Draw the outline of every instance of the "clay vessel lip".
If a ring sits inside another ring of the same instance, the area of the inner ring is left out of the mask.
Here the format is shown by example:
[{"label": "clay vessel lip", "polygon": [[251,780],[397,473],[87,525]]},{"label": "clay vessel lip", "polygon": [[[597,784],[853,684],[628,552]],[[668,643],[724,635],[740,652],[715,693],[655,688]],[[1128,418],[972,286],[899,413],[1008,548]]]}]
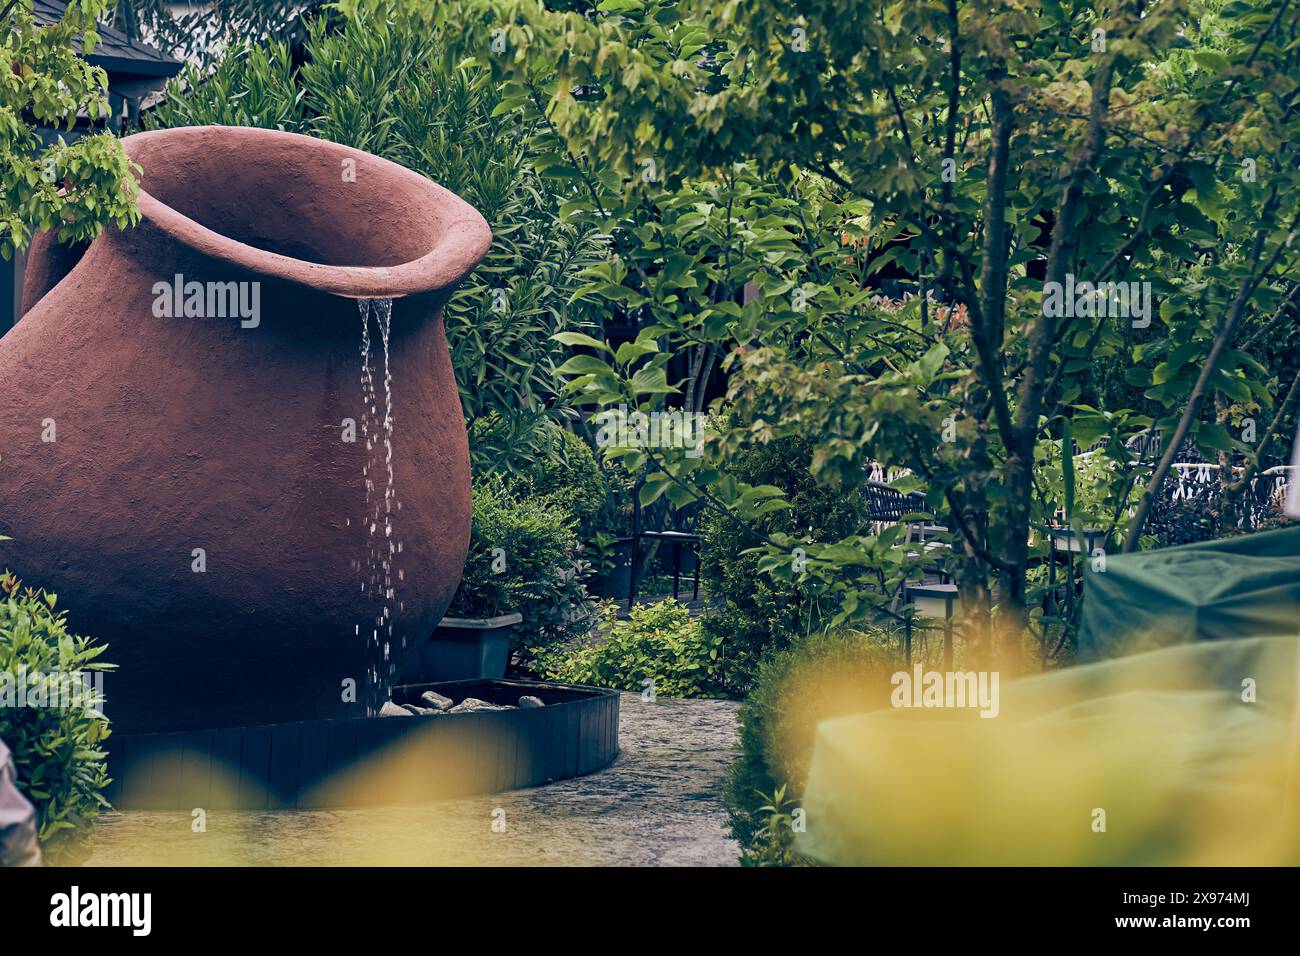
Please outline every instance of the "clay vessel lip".
[{"label": "clay vessel lip", "polygon": [[346,298],[399,298],[454,287],[472,271],[491,245],[491,230],[482,215],[461,197],[406,167],[351,147],[302,134],[248,127],[204,126],[184,127],[138,133],[121,140],[128,155],[135,160],[142,147],[167,146],[190,137],[229,139],[233,149],[267,149],[327,152],[338,170],[338,158],[351,159],[383,171],[386,188],[399,192],[405,200],[437,210],[439,236],[422,255],[393,265],[332,265],[277,253],[214,231],[140,188],[138,205],[142,218],[182,243],[206,255],[265,276],[276,277]]}]

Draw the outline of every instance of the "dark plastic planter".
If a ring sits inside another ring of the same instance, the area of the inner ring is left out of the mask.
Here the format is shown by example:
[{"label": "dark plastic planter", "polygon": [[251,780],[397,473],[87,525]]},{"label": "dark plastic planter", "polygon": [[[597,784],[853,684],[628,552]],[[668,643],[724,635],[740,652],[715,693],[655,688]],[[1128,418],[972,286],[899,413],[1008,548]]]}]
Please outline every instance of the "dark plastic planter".
[{"label": "dark plastic planter", "polygon": [[624,538],[613,544],[613,567],[595,586],[594,590],[599,596],[614,599],[625,599],[629,594],[631,583],[632,547],[630,538]]},{"label": "dark plastic planter", "polygon": [[511,637],[516,625],[522,621],[522,615],[518,612],[489,618],[478,619],[443,617],[434,633],[404,668],[401,677],[403,683],[474,680],[496,680],[504,677],[509,659]]},{"label": "dark plastic planter", "polygon": [[432,689],[458,702],[470,696],[500,704],[516,704],[521,695],[538,696],[546,705],[540,708],[402,717],[361,717],[164,734],[111,735],[106,744],[111,779],[106,796],[118,810],[267,809],[338,807],[411,803],[527,787],[590,773],[610,764],[618,754],[619,694],[612,690],[530,681],[464,681],[400,686],[392,693],[395,702],[418,701],[421,692]]}]

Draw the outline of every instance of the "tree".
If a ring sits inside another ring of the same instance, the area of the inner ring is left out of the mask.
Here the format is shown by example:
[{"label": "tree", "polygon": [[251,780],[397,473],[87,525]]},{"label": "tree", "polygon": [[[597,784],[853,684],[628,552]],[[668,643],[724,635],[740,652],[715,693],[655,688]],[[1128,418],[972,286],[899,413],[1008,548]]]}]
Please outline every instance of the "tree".
[{"label": "tree", "polygon": [[[1051,457],[1101,440],[1122,481],[1142,487],[1130,518],[1128,493],[1116,494],[1114,518],[1132,549],[1181,439],[1191,433],[1204,449],[1246,450],[1201,406],[1211,393],[1277,405],[1267,371],[1243,349],[1230,348],[1235,331],[1265,322],[1294,287],[1300,51],[1291,0],[1176,0],[1172,2],[777,0],[764,4],[611,0],[581,11],[553,11],[535,0],[466,4],[453,15],[466,26],[466,44],[506,81],[504,102],[546,118],[569,169],[631,202],[672,192],[695,179],[727,176],[742,161],[762,179],[798,183],[815,176],[866,234],[856,241],[914,275],[916,297],[894,316],[844,298],[839,285],[813,282],[800,326],[836,330],[788,342],[792,292],[770,274],[757,299],[719,330],[652,325],[640,356],[574,365],[575,387],[600,404],[623,400],[637,382],[672,391],[660,378],[665,350],[734,343],[732,399],[754,425],[746,440],[801,434],[817,438],[814,471],[825,482],[857,481],[870,460],[910,469],[954,528],[960,555],[954,566],[967,603],[999,612],[1013,648],[1027,621],[1031,530],[1065,505],[1062,490],[1042,487],[1035,475]],[[1072,377],[1106,355],[1156,365],[1145,392],[1164,412],[1156,418],[1086,405]],[[651,493],[689,482],[707,500],[734,507],[722,467],[646,455]],[[862,540],[814,545],[806,574],[869,567]],[[1148,471],[1125,450],[1122,439],[1154,425],[1166,439],[1165,455]],[[788,562],[789,541],[771,541],[773,571]],[[647,297],[645,264],[626,285]]]},{"label": "tree", "polygon": [[61,135],[44,137],[41,128],[72,130],[80,115],[90,118],[92,125],[109,117],[106,73],[83,59],[76,51],[90,52],[97,41],[95,19],[109,8],[109,0],[72,0],[59,23],[39,28],[33,21],[30,0],[4,4],[0,28],[0,130],[0,253],[6,258],[27,245],[34,231],[56,230],[61,242],[93,239],[107,223],[122,227],[137,221],[136,198],[138,190],[130,164],[113,134],[106,130],[85,135],[68,144]]}]

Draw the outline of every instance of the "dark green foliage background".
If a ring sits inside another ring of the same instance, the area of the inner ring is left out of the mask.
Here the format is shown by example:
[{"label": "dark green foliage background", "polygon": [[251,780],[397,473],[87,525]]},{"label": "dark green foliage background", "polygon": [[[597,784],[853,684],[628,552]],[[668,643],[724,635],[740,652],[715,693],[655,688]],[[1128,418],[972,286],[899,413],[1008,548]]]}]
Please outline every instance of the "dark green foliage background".
[{"label": "dark green foliage background", "polygon": [[[702,576],[713,601],[704,625],[710,634],[722,639],[722,683],[733,692],[745,692],[753,682],[764,654],[788,647],[797,637],[815,630],[837,609],[836,603],[819,600],[815,582],[788,583],[776,581],[758,569],[759,556],[741,553],[759,544],[750,533],[728,517],[710,511],[705,519],[702,552]],[[787,437],[765,445],[751,444],[732,459],[729,466],[737,479],[756,485],[773,485],[784,490],[791,507],[765,515],[757,526],[764,534],[779,531],[800,539],[806,535],[815,541],[830,542],[861,531],[866,517],[866,502],[859,490],[834,489],[815,482],[809,468],[814,441]]]}]

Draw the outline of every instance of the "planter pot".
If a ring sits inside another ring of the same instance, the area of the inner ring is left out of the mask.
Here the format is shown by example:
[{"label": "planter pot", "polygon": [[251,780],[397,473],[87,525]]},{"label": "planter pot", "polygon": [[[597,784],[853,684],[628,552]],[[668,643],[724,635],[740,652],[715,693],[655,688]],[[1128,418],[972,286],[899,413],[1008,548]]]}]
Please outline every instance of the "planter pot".
[{"label": "planter pot", "polygon": [[617,599],[625,599],[630,591],[631,581],[632,547],[630,539],[622,539],[613,545],[613,556],[614,564],[610,571],[597,584],[595,592],[598,596]]},{"label": "planter pot", "polygon": [[119,810],[276,809],[407,804],[528,787],[592,772],[607,766],[618,755],[619,692],[605,689],[528,681],[435,682],[393,689],[394,700],[419,702],[421,692],[432,689],[459,702],[470,696],[496,704],[515,704],[523,694],[539,697],[545,704],[539,708],[416,716],[324,720],[161,734],[111,735],[105,743],[111,780],[104,796]]},{"label": "planter pot", "polygon": [[[366,715],[382,703],[398,669],[432,630],[455,591],[469,545],[470,499],[467,438],[441,317],[442,306],[484,254],[492,238],[482,216],[453,194],[403,167],[356,150],[304,136],[257,129],[199,127],[144,133],[122,141],[128,156],[142,168],[139,226],[123,231],[110,228],[84,250],[62,250],[44,235],[31,248],[24,318],[0,340],[0,433],[4,435],[0,508],[0,562],[29,583],[56,592],[74,630],[107,642],[106,711],[123,734]],[[383,301],[368,304],[370,389],[364,386],[360,300],[393,300],[387,335]],[[391,451],[385,442],[385,377],[391,377]]]},{"label": "planter pot", "polygon": [[445,617],[439,623],[433,635],[408,662],[401,676],[404,684],[433,681],[496,680],[503,678],[509,661],[510,643],[516,625],[522,621],[522,615],[516,612],[489,618],[478,619]]}]

